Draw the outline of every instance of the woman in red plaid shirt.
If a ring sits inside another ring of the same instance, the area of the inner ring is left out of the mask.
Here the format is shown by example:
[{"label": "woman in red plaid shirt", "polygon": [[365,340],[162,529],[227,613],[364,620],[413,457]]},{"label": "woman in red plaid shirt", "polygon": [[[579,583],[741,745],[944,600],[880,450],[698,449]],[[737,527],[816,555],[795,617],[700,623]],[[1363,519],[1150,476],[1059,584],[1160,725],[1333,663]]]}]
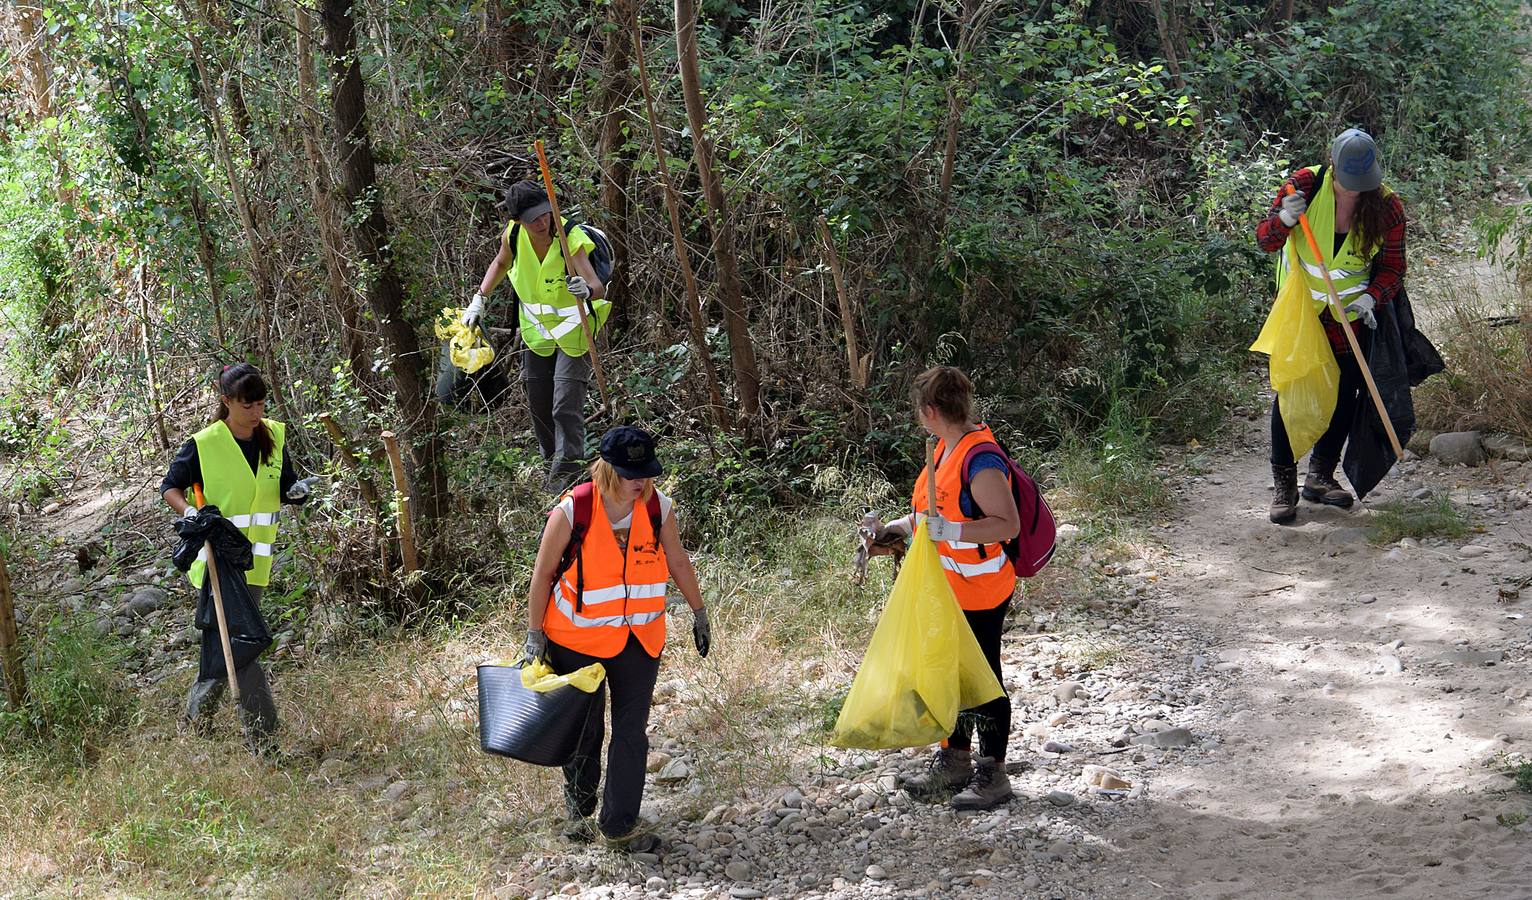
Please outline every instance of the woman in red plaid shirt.
[{"label": "woman in red plaid shirt", "polygon": [[[1281,252],[1291,236],[1304,272],[1285,272],[1287,256],[1284,252],[1278,278],[1305,277],[1341,372],[1337,402],[1328,428],[1313,447],[1301,496],[1312,502],[1349,508],[1355,498],[1335,480],[1335,471],[1347,434],[1367,389],[1341,325],[1333,319],[1328,307],[1328,295],[1319,264],[1301,235],[1292,236],[1305,212],[1347,316],[1365,355],[1376,323],[1374,310],[1389,303],[1398,294],[1405,271],[1405,216],[1400,198],[1384,185],[1375,142],[1367,133],[1349,128],[1333,140],[1327,164],[1297,170],[1287,179],[1256,231],[1258,245],[1267,252]],[[1298,494],[1296,462],[1275,398],[1271,416],[1273,491],[1270,521],[1284,525],[1297,519]]]}]

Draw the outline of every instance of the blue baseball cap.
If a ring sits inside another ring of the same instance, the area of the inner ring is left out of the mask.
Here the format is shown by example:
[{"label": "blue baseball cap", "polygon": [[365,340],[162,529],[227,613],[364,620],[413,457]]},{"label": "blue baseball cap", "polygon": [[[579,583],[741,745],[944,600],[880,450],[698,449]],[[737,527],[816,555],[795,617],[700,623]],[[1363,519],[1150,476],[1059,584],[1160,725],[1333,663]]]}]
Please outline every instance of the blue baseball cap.
[{"label": "blue baseball cap", "polygon": [[601,458],[611,465],[620,476],[630,479],[658,477],[663,470],[656,456],[654,438],[645,430],[631,426],[618,426],[608,431],[601,439],[599,449]]}]

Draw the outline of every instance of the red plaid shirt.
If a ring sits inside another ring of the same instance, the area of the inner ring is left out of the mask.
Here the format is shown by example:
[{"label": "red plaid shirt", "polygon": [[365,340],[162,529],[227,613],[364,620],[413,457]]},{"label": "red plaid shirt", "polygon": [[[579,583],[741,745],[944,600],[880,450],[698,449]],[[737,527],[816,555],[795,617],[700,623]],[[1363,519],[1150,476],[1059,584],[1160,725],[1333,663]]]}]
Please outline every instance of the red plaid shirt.
[{"label": "red plaid shirt", "polygon": [[[1406,270],[1405,249],[1405,233],[1406,219],[1402,204],[1397,194],[1390,194],[1386,199],[1388,209],[1386,235],[1374,257],[1371,278],[1365,292],[1373,297],[1377,308],[1390,302],[1399,291]],[[1257,243],[1265,252],[1278,252],[1283,248],[1292,230],[1283,225],[1278,214],[1286,185],[1291,184],[1307,198],[1311,198],[1318,187],[1315,173],[1301,168],[1288,178],[1274,200],[1267,217],[1258,224],[1256,230]],[[1342,328],[1332,317],[1327,307],[1320,315],[1332,347],[1337,354],[1350,353],[1350,348]]]}]

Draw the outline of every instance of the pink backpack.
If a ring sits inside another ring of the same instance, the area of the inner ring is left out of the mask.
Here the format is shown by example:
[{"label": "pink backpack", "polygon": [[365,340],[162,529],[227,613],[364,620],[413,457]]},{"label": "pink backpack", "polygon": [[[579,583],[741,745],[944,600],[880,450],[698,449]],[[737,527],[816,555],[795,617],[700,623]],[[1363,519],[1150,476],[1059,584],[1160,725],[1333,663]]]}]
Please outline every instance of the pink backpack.
[{"label": "pink backpack", "polygon": [[[963,489],[973,499],[969,487],[972,462],[979,453],[998,453],[1006,461],[1013,498],[1020,516],[1021,528],[1017,537],[1002,543],[1002,549],[1019,577],[1032,577],[1044,568],[1055,552],[1056,521],[1034,480],[1016,463],[1001,445],[991,442],[981,442],[970,448],[963,459],[962,478]],[[974,509],[983,514],[974,500]]]}]

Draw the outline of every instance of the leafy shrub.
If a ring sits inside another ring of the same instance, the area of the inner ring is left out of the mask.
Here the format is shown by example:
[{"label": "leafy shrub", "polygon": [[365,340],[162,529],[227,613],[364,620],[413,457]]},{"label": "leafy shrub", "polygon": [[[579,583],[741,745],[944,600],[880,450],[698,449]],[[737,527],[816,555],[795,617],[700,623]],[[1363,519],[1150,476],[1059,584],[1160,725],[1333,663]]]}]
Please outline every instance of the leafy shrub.
[{"label": "leafy shrub", "polygon": [[0,742],[8,749],[57,755],[83,764],[133,712],[133,694],[122,689],[119,666],[126,657],[126,647],[119,641],[75,620],[54,619],[50,620],[32,645],[26,668],[28,696],[20,710],[0,712]]}]

